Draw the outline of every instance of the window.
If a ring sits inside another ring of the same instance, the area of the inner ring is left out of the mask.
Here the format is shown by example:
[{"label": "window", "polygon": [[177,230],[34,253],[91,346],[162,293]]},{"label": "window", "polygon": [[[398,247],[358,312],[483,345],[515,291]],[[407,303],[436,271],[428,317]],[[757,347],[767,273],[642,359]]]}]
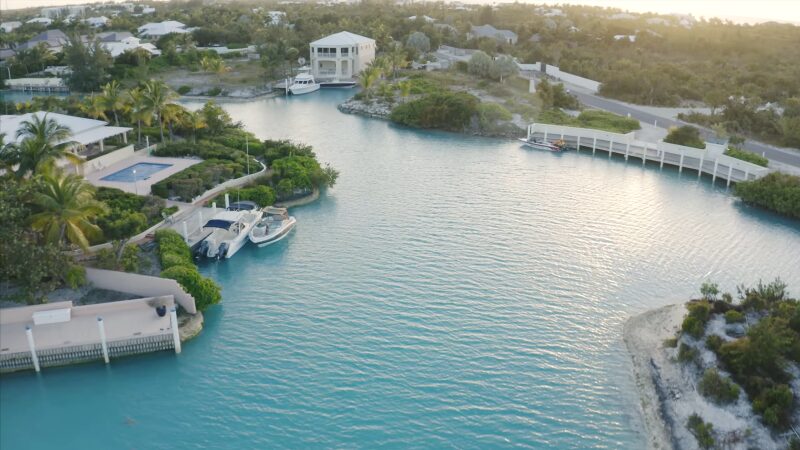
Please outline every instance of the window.
[{"label": "window", "polygon": [[341,51],[341,55],[347,57],[345,56],[349,56],[349,49],[347,48],[342,48]]}]

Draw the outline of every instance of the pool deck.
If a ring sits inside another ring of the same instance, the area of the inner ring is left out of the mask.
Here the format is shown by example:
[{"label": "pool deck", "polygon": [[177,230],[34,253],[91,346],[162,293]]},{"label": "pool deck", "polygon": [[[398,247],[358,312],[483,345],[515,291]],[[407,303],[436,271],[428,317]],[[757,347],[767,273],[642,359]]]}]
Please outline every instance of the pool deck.
[{"label": "pool deck", "polygon": [[[120,189],[126,192],[142,195],[150,194],[152,184],[156,183],[172,175],[203,161],[199,159],[181,158],[159,157],[144,155],[137,155],[114,164],[96,172],[91,173],[85,177],[93,185]],[[139,163],[170,164],[171,166],[152,174],[148,179],[130,182],[102,180],[102,178]]]}]

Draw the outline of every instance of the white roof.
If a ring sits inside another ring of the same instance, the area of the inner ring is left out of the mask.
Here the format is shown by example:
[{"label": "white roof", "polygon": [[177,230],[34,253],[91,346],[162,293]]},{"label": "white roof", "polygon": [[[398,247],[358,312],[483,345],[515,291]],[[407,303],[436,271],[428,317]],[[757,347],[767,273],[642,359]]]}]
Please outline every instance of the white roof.
[{"label": "white roof", "polygon": [[323,45],[337,46],[338,45],[352,45],[368,43],[376,43],[373,39],[352,33],[346,31],[342,31],[325,37],[310,43],[310,45],[314,45],[318,46]]},{"label": "white roof", "polygon": [[84,145],[94,143],[106,138],[124,133],[131,130],[131,128],[107,126],[107,122],[55,113],[42,111],[36,111],[38,112],[19,115],[4,115],[0,116],[0,133],[5,133],[7,139],[10,141],[20,142],[16,135],[21,123],[32,120],[33,116],[37,116],[42,120],[45,115],[50,119],[54,120],[60,125],[68,127],[72,133],[71,137],[63,142],[77,142]]},{"label": "white roof", "polygon": [[141,34],[155,36],[160,36],[172,33],[187,33],[186,25],[180,22],[170,20],[157,23],[148,23],[139,27],[137,31]]},{"label": "white roof", "polygon": [[236,222],[241,219],[245,212],[241,211],[229,211],[225,210],[227,211],[222,211],[213,216],[211,220],[221,220],[233,222]]},{"label": "white roof", "polygon": [[41,23],[46,24],[48,25],[52,23],[52,20],[48,18],[41,17],[37,17],[29,20],[25,23]]},{"label": "white roof", "polygon": [[104,42],[100,44],[115,58],[119,56],[127,51],[139,48],[146,50],[152,55],[160,55],[161,51],[151,43],[138,43],[138,38],[135,42]]}]

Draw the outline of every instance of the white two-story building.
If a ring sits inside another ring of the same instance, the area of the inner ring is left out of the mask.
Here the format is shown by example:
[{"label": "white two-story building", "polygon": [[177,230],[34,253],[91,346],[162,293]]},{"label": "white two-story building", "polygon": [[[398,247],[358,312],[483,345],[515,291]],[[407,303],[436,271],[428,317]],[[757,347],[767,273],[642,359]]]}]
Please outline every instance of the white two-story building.
[{"label": "white two-story building", "polygon": [[376,46],[375,40],[346,31],[342,31],[310,43],[310,62],[312,75],[318,80],[336,81],[353,79],[375,58]]}]

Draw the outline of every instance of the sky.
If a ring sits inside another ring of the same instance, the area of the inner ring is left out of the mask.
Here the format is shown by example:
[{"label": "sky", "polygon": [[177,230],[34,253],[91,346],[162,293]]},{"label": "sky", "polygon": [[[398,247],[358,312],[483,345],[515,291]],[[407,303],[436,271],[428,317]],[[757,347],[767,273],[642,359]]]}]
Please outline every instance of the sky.
[{"label": "sky", "polygon": [[[565,3],[614,7],[635,12],[675,13],[692,14],[698,18],[703,17],[707,18],[716,17],[731,20],[738,23],[756,23],[771,20],[785,22],[790,22],[800,25],[800,0],[560,0],[535,0],[528,3],[547,4],[554,4]],[[0,10],[13,9],[71,4],[96,3],[90,0],[0,0]],[[499,1],[485,0],[463,0],[470,3],[499,3]]]}]

